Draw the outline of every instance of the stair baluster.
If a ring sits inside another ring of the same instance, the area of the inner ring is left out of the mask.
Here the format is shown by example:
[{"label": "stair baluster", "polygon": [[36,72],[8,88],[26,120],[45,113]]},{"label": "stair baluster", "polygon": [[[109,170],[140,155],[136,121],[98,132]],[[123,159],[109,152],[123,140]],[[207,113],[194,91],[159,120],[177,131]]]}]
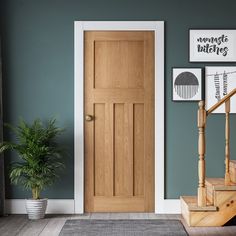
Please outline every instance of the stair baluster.
[{"label": "stair baluster", "polygon": [[204,101],[200,101],[199,103],[198,116],[198,130],[199,132],[198,149],[199,156],[198,169],[199,183],[198,188],[198,206],[204,207],[205,205],[206,207],[206,196],[205,177],[205,134],[206,116],[205,103]]},{"label": "stair baluster", "polygon": [[230,106],[230,99],[225,102],[225,185],[230,185],[231,180],[230,179],[229,167],[230,157],[230,126],[229,122]]}]

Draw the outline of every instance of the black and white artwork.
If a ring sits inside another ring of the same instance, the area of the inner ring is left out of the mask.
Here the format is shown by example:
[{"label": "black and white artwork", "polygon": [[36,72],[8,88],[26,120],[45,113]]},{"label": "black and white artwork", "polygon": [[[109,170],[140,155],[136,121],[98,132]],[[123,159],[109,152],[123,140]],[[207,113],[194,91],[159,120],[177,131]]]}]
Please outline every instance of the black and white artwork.
[{"label": "black and white artwork", "polygon": [[202,30],[196,29],[189,29],[189,58],[190,62],[236,62],[236,30],[216,29],[200,29]]},{"label": "black and white artwork", "polygon": [[172,95],[173,101],[197,101],[201,100],[202,96],[202,69],[200,68],[173,68],[172,71],[172,83],[173,89]]},{"label": "black and white artwork", "polygon": [[[236,67],[234,66],[226,66],[228,67],[220,66],[213,66],[211,67],[206,67],[205,70],[205,90],[206,108],[207,110],[219,101],[236,87]],[[233,96],[231,99],[231,113],[236,113],[236,98]],[[222,105],[213,112],[216,113],[225,113],[225,107],[226,106]]]}]

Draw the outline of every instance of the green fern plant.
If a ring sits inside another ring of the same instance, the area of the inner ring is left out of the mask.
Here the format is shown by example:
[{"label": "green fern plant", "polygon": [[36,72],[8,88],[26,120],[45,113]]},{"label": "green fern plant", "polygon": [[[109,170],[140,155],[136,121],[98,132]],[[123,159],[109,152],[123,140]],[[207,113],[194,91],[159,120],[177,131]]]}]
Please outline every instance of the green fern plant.
[{"label": "green fern plant", "polygon": [[57,143],[55,139],[63,132],[63,129],[56,127],[56,119],[50,119],[45,125],[37,118],[32,124],[28,124],[21,119],[17,127],[7,124],[6,125],[14,134],[16,138],[16,142],[4,142],[0,144],[0,153],[9,150],[16,151],[22,161],[18,162],[11,163],[10,174],[10,179],[13,184],[22,185],[26,189],[31,190],[33,199],[39,199],[41,191],[46,187],[54,183],[58,176],[58,170],[62,169],[64,166],[62,159],[64,151]]}]

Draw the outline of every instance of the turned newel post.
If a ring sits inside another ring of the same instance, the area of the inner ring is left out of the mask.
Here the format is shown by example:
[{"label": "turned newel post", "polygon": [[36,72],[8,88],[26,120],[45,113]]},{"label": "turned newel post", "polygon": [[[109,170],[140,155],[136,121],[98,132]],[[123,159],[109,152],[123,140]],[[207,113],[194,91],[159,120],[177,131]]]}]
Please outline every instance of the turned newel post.
[{"label": "turned newel post", "polygon": [[230,100],[227,100],[225,103],[225,185],[229,185],[230,183],[229,165],[230,157],[230,143],[229,145],[230,139],[230,127],[229,123],[230,105]]},{"label": "turned newel post", "polygon": [[198,187],[198,206],[206,206],[206,197],[205,178],[205,133],[206,117],[206,113],[204,100],[199,102],[198,117],[198,130],[199,134],[198,145],[198,152],[199,156],[198,169],[199,182]]}]

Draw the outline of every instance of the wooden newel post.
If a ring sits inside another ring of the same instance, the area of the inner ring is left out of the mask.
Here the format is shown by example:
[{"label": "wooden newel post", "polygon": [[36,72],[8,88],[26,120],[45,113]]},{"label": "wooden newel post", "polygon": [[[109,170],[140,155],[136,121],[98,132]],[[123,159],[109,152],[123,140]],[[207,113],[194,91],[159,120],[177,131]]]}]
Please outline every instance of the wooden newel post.
[{"label": "wooden newel post", "polygon": [[206,197],[205,178],[205,135],[206,117],[206,113],[204,100],[199,102],[198,117],[198,130],[199,134],[198,145],[198,152],[199,156],[198,169],[199,182],[198,187],[198,206],[206,206]]},{"label": "wooden newel post", "polygon": [[230,143],[229,145],[230,139],[230,127],[229,123],[230,105],[230,100],[227,100],[225,103],[225,185],[229,185],[230,183],[229,163],[230,159]]}]

